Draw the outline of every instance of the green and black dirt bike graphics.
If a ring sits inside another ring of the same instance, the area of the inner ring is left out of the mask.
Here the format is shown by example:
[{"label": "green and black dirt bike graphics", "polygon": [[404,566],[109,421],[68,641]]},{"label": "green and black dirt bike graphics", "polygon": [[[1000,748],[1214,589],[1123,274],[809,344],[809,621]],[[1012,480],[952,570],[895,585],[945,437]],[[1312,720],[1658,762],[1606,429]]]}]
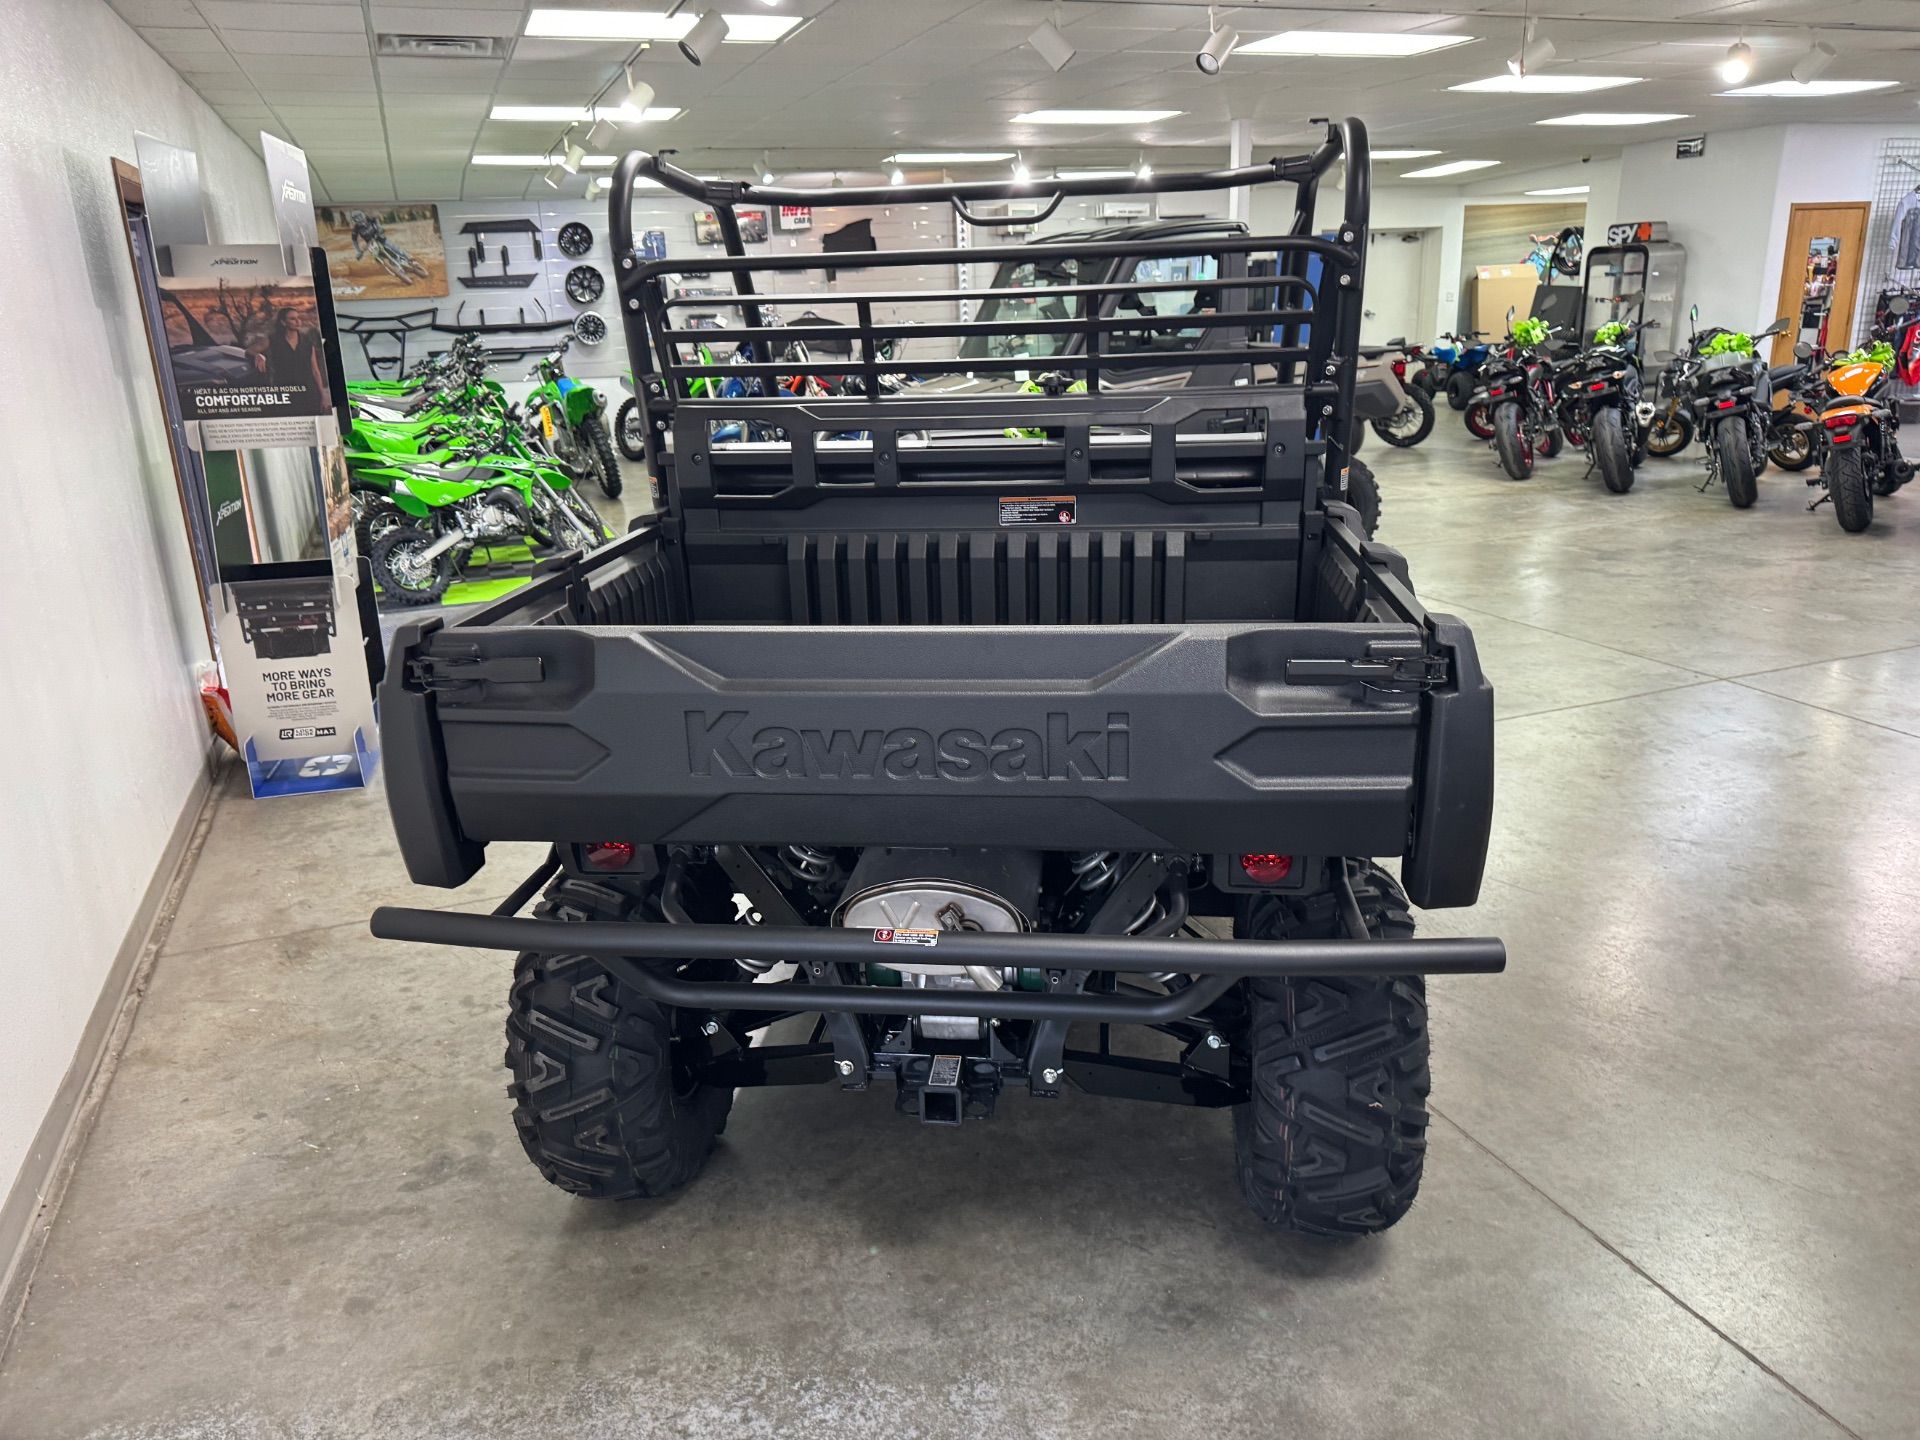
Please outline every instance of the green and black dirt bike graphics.
[{"label": "green and black dirt bike graphics", "polygon": [[571,336],[537,362],[528,375],[538,382],[525,403],[531,433],[552,451],[553,457],[582,479],[591,478],[608,498],[617,498],[624,483],[608,429],[605,398],[593,388],[565,374],[564,356],[571,343]]}]

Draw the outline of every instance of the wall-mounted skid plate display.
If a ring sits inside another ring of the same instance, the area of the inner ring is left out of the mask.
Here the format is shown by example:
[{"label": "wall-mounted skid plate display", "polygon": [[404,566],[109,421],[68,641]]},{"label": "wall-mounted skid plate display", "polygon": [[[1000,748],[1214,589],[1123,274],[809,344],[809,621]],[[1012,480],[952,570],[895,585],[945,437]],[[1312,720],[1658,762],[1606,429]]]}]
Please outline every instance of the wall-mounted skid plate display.
[{"label": "wall-mounted skid plate display", "polygon": [[570,221],[563,225],[558,232],[558,246],[564,256],[577,259],[587,254],[593,246],[594,237],[591,228],[582,221]]},{"label": "wall-mounted skid plate display", "polygon": [[608,332],[606,322],[596,313],[589,311],[578,316],[574,323],[573,332],[576,339],[587,346],[597,346],[605,340]]},{"label": "wall-mounted skid plate display", "polygon": [[[353,336],[359,343],[368,372],[378,379],[390,369],[395,375],[405,374],[408,336],[416,331],[434,326],[438,310],[430,308],[386,316],[338,315],[337,328],[341,333]],[[397,341],[395,351],[375,354],[372,342],[382,339]]]},{"label": "wall-mounted skid plate display", "polygon": [[566,276],[564,286],[568,298],[578,305],[590,305],[599,299],[604,291],[604,281],[599,271],[590,265],[579,265],[570,270]]}]

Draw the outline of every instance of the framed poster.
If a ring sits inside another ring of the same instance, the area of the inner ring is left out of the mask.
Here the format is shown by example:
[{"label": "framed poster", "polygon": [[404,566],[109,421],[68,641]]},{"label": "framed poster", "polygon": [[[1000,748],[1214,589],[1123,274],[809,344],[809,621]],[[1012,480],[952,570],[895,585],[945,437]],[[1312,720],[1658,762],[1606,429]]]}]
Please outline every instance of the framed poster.
[{"label": "framed poster", "polygon": [[334,300],[382,300],[444,297],[449,294],[446,259],[436,204],[373,203],[363,206],[316,206],[320,246],[326,251]]},{"label": "framed poster", "polygon": [[777,224],[780,231],[806,231],[812,229],[812,213],[810,207],[781,205],[777,211]]},{"label": "framed poster", "polygon": [[769,237],[768,218],[767,211],[760,209],[740,209],[736,213],[741,233],[742,242],[750,244],[766,242]]},{"label": "framed poster", "polygon": [[[763,209],[740,209],[735,212],[744,244],[765,243],[769,237],[767,212]],[[722,231],[716,215],[711,211],[695,211],[693,218],[695,243],[704,246],[716,246],[724,243]]]},{"label": "framed poster", "polygon": [[724,242],[716,215],[711,211],[696,211],[693,216],[694,235],[695,243],[704,246],[716,246]]}]

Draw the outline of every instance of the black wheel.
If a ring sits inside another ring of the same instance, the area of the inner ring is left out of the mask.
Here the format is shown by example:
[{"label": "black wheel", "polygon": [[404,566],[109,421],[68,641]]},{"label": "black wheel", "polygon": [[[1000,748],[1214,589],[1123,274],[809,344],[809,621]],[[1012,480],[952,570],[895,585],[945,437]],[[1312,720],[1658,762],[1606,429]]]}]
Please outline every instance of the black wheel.
[{"label": "black wheel", "polygon": [[1850,533],[1858,533],[1868,528],[1872,521],[1873,499],[1862,454],[1856,441],[1841,445],[1830,445],[1822,470],[1835,515],[1842,529]]},{"label": "black wheel", "polygon": [[1411,375],[1408,381],[1408,388],[1417,390],[1431,400],[1436,393],[1437,387],[1435,379],[1430,371],[1423,369]]},{"label": "black wheel", "polygon": [[1493,423],[1495,444],[1504,471],[1514,480],[1526,480],[1532,476],[1534,468],[1534,449],[1532,440],[1523,427],[1520,406],[1515,402],[1504,402],[1493,411]]},{"label": "black wheel", "polygon": [[1477,439],[1485,441],[1494,439],[1494,429],[1490,405],[1483,402],[1467,406],[1464,415],[1465,428]]},{"label": "black wheel", "polygon": [[387,532],[408,523],[407,514],[391,501],[382,496],[365,495],[356,491],[353,498],[356,550],[359,555],[370,558],[375,542]]},{"label": "black wheel", "polygon": [[[683,1186],[699,1172],[726,1123],[734,1091],[700,1083],[688,1072],[689,1061],[703,1048],[698,1031],[709,1015],[664,1008],[618,981],[598,960],[578,955],[521,954],[516,963],[506,1030],[515,1128],[529,1157],[547,1181],[572,1193],[595,1199],[654,1198]],[[553,885],[535,912],[543,918],[590,920],[657,919],[644,900],[608,885],[569,879]]]},{"label": "black wheel", "polygon": [[1381,497],[1377,479],[1370,467],[1356,460],[1351,463],[1348,474],[1347,501],[1360,515],[1365,535],[1372,537],[1376,534],[1381,511]]},{"label": "black wheel", "polygon": [[1457,371],[1450,376],[1446,383],[1445,390],[1450,407],[1458,412],[1466,409],[1476,388],[1474,376],[1469,371]]},{"label": "black wheel", "polygon": [[1719,474],[1725,486],[1728,497],[1735,508],[1750,508],[1757,500],[1757,479],[1748,446],[1748,431],[1744,418],[1728,417],[1717,422],[1715,441]]},{"label": "black wheel", "polygon": [[617,498],[623,490],[623,478],[616,455],[604,424],[598,414],[589,414],[580,424],[580,436],[595,480],[607,498]]},{"label": "black wheel", "polygon": [[581,306],[591,305],[598,300],[604,291],[604,279],[595,267],[582,264],[569,270],[564,280],[564,290],[570,300]]},{"label": "black wheel", "polygon": [[1565,436],[1560,429],[1546,429],[1541,433],[1536,446],[1538,457],[1544,459],[1552,459],[1557,457],[1565,446]]},{"label": "black wheel", "polygon": [[369,558],[373,578],[389,602],[401,605],[425,605],[437,602],[451,585],[454,573],[453,553],[448,549],[427,560],[420,554],[434,544],[436,537],[423,527],[409,524],[390,529],[374,541]]},{"label": "black wheel", "polygon": [[[1358,979],[1306,978],[1248,980],[1247,1050],[1252,1098],[1234,1109],[1236,1167],[1244,1197],[1264,1221],[1296,1231],[1329,1236],[1358,1236],[1381,1232],[1403,1217],[1414,1203],[1422,1174],[1428,1122],[1429,1040],[1423,980],[1417,976]],[[1236,921],[1235,935],[1244,938],[1329,938],[1345,933],[1330,893],[1301,903],[1263,895],[1251,901]],[[1404,894],[1390,876],[1371,863],[1335,861],[1349,866],[1356,898],[1371,934],[1378,938],[1409,939],[1415,931]]]},{"label": "black wheel", "polygon": [[1784,470],[1798,472],[1808,469],[1816,459],[1814,436],[1809,428],[1797,427],[1775,434],[1768,451],[1770,461]]},{"label": "black wheel", "polygon": [[591,543],[596,547],[613,538],[612,530],[582,490],[576,486],[571,486],[557,492],[560,502],[570,515],[587,529],[592,537]]},{"label": "black wheel", "polygon": [[559,248],[564,256],[576,259],[586,255],[592,248],[594,240],[592,229],[585,222],[571,220],[560,227],[557,237]]},{"label": "black wheel", "polygon": [[1386,419],[1376,419],[1369,422],[1374,431],[1385,443],[1400,448],[1409,448],[1420,443],[1431,433],[1436,418],[1432,400],[1418,389],[1407,389],[1407,401],[1393,417]]},{"label": "black wheel", "polygon": [[638,463],[645,460],[644,439],[644,419],[637,399],[629,397],[617,408],[615,420],[615,437],[620,454],[628,460]]},{"label": "black wheel", "polygon": [[1631,490],[1635,478],[1622,415],[1618,408],[1608,407],[1597,411],[1592,420],[1593,432],[1592,439],[1595,462],[1606,488],[1612,493],[1623,494]]},{"label": "black wheel", "polygon": [[1694,440],[1695,428],[1691,416],[1677,408],[1657,413],[1649,426],[1645,448],[1648,454],[1662,458],[1670,457],[1685,449]]}]

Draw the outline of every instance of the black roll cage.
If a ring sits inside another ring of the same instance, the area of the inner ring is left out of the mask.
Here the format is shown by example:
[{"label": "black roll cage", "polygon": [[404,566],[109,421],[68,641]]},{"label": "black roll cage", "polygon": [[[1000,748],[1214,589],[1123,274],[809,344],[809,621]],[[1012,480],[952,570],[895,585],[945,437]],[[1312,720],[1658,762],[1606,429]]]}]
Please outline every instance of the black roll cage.
[{"label": "black roll cage", "polygon": [[[807,363],[806,368],[857,378],[862,396],[842,404],[879,404],[899,382],[943,375],[1024,376],[1041,365],[1026,356],[907,360],[895,354],[896,341],[1055,333],[1080,337],[1079,349],[1042,362],[1099,396],[1105,381],[1167,364],[1165,353],[1114,351],[1102,342],[1117,332],[1274,327],[1279,340],[1208,348],[1208,363],[1271,367],[1278,384],[1305,386],[1309,420],[1324,441],[1325,476],[1337,496],[1348,464],[1370,203],[1368,139],[1363,122],[1349,118],[1326,124],[1325,139],[1312,151],[1232,168],[1119,179],[973,180],[822,189],[700,178],[658,154],[628,151],[612,176],[609,221],[621,315],[643,420],[647,469],[662,476],[664,442],[692,380],[725,376],[762,381],[765,394],[733,403],[761,410],[789,402],[778,387],[799,368],[774,357],[775,344],[830,340],[853,345],[850,360]],[[1296,186],[1293,216],[1285,234],[1209,236],[1203,248],[1227,262],[1203,286],[1220,297],[1216,311],[1173,316],[1100,314],[1106,295],[1193,291],[1193,280],[1048,286],[1048,295],[1088,297],[1084,315],[1064,319],[883,322],[875,317],[876,305],[962,303],[1008,293],[1031,299],[1033,290],[863,288],[831,292],[831,304],[853,310],[856,323],[770,326],[762,307],[770,299],[754,278],[828,268],[896,269],[1058,259],[1179,258],[1193,254],[1194,241],[1180,238],[861,252],[856,255],[747,255],[738,214],[742,206],[874,206],[946,202],[968,223],[1007,223],[970,212],[969,204],[991,201],[1040,202],[1042,219],[1067,198],[1215,191],[1281,182]],[[700,257],[697,267],[731,281],[733,300],[670,295],[667,279],[688,269],[686,259],[643,260],[635,249],[632,207],[636,184],[643,179],[711,207],[726,253]],[[1343,158],[1346,164],[1343,219],[1331,240],[1311,233],[1319,183]],[[741,323],[697,328],[675,323],[688,310],[738,310]],[[705,341],[737,342],[741,358],[726,364],[703,361],[696,348]],[[1271,254],[1273,274],[1248,274],[1247,257]],[[716,413],[728,403],[709,394],[699,401],[703,413]],[[1318,283],[1308,280],[1309,258],[1321,261]],[[1273,300],[1271,308],[1254,305],[1261,291]]]}]

